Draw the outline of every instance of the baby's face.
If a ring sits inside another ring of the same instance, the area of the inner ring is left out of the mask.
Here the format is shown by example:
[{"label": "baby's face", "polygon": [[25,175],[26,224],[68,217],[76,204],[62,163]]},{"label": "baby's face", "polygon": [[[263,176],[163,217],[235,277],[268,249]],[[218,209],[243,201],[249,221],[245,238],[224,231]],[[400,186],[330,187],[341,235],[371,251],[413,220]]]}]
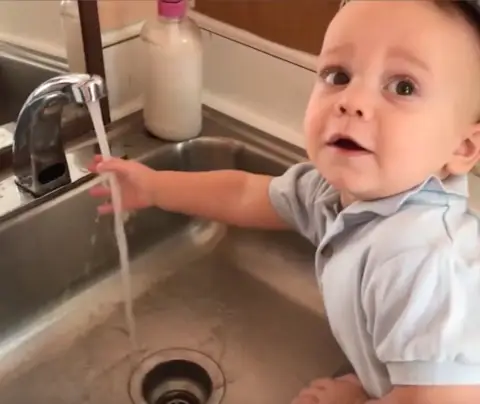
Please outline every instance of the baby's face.
[{"label": "baby's face", "polygon": [[477,36],[473,28],[453,11],[442,10],[431,1],[372,1],[354,0],[343,8],[333,20],[326,34],[318,63],[318,77],[305,118],[308,154],[326,180],[341,192],[346,201],[375,199],[404,191],[421,183],[431,175],[443,176],[467,172],[475,163],[480,145],[480,126],[476,123],[480,117],[480,53]]}]

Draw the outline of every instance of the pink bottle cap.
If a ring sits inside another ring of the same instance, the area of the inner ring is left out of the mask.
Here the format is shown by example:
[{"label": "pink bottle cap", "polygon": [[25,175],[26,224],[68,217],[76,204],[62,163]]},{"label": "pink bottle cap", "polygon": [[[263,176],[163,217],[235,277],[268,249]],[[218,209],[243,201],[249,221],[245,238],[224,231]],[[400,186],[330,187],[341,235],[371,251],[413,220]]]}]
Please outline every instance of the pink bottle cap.
[{"label": "pink bottle cap", "polygon": [[179,18],[183,17],[186,13],[187,7],[186,0],[157,0],[158,11],[159,15],[163,16],[167,18]]}]

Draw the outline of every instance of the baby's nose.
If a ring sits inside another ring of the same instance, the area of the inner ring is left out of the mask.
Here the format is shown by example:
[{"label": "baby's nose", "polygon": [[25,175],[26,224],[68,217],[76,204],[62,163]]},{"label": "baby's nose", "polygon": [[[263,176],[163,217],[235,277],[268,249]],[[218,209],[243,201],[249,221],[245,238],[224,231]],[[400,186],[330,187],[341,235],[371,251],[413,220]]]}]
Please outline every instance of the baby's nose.
[{"label": "baby's nose", "polygon": [[352,83],[340,93],[337,101],[336,108],[337,114],[341,116],[356,117],[365,120],[370,120],[373,115],[375,96],[369,89],[357,84]]},{"label": "baby's nose", "polygon": [[363,111],[360,109],[355,109],[350,113],[346,106],[341,104],[339,104],[338,107],[340,114],[345,115],[349,114],[348,115],[352,114],[357,116],[359,117],[363,117],[364,115]]}]

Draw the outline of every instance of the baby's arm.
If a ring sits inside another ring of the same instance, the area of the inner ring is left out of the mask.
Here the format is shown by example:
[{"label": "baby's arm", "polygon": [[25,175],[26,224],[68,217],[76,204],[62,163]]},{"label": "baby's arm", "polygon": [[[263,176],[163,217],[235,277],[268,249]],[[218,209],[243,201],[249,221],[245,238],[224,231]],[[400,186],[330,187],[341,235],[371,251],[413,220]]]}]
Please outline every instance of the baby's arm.
[{"label": "baby's arm", "polygon": [[220,171],[200,172],[195,173],[187,172],[171,172],[161,171],[157,173],[157,191],[155,197],[156,205],[164,209],[201,217],[243,227],[250,227],[274,229],[281,229],[289,227],[278,215],[270,202],[269,193],[269,185],[273,177],[232,170],[224,170]]},{"label": "baby's arm", "polygon": [[[316,214],[314,202],[327,188],[312,164],[302,163],[290,167],[284,175],[277,177],[262,175],[236,170],[225,170],[202,172],[156,171],[135,161],[130,161],[114,158],[104,162],[98,156],[90,169],[96,173],[116,173],[122,192],[122,205],[125,210],[139,209],[154,205],[165,210],[214,220],[237,226],[273,229],[295,229],[315,243],[323,231],[323,224]],[[110,190],[100,185],[91,189],[91,194],[98,197],[110,196]],[[100,213],[112,213],[112,204],[107,202],[99,207]]]},{"label": "baby's arm", "polygon": [[[203,172],[162,171],[156,171],[136,161],[114,158],[104,161],[98,155],[90,168],[92,172],[103,173],[112,173],[116,175],[122,193],[122,205],[125,210],[139,209],[151,206],[155,206],[168,211],[201,217],[243,227],[252,227],[274,229],[282,229],[290,227],[276,212],[270,200],[269,191],[272,176],[258,175],[236,170],[223,170]],[[110,190],[101,184],[91,189],[91,194],[98,197],[105,196],[110,196]],[[113,208],[110,201],[98,207],[101,213],[111,213]]]}]

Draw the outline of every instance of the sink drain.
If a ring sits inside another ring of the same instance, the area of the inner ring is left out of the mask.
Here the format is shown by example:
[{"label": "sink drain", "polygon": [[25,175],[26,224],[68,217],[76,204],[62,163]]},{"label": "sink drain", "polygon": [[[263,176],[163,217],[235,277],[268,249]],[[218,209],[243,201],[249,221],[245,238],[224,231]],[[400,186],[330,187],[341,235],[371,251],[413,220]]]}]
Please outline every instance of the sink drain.
[{"label": "sink drain", "polygon": [[145,359],[136,370],[132,376],[130,383],[130,395],[134,404],[219,404],[224,394],[225,382],[223,375],[218,365],[209,357],[199,352],[186,349],[170,349],[155,354]]}]

